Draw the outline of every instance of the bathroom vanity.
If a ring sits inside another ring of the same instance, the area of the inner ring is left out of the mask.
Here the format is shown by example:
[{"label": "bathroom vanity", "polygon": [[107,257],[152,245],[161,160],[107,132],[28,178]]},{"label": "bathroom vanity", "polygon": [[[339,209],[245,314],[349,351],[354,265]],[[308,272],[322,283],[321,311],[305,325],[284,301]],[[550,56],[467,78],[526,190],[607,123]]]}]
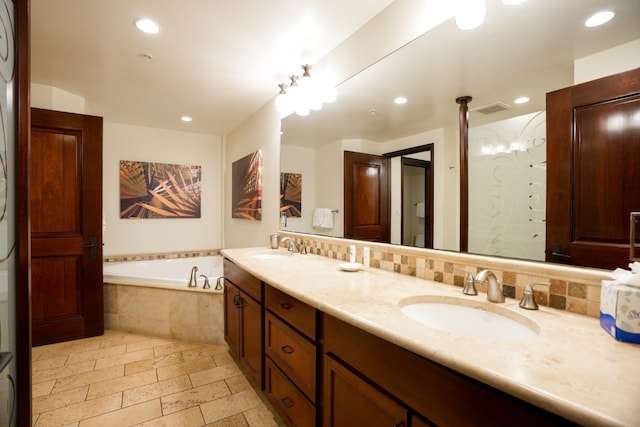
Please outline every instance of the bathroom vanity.
[{"label": "bathroom vanity", "polygon": [[[423,325],[402,313],[401,306],[428,297],[451,301],[463,300],[486,307],[486,295],[466,296],[459,288],[409,276],[375,269],[347,272],[339,268],[340,261],[316,255],[291,254],[281,249],[248,248],[224,250],[227,293],[246,293],[237,277],[244,274],[250,277],[249,283],[260,283],[260,296],[252,301],[260,303],[262,336],[251,338],[263,347],[260,374],[255,377],[274,407],[288,424],[337,426],[356,425],[411,426],[444,425],[576,425],[627,426],[637,424],[640,414],[636,396],[640,395],[640,378],[634,374],[640,355],[640,347],[615,341],[601,329],[596,319],[542,307],[536,311],[521,310],[517,300],[509,299],[495,308],[532,325],[538,333],[533,339],[488,339],[443,331]],[[237,313],[235,305],[227,306],[225,316],[233,318]],[[247,357],[230,341],[230,345],[241,361]]]}]

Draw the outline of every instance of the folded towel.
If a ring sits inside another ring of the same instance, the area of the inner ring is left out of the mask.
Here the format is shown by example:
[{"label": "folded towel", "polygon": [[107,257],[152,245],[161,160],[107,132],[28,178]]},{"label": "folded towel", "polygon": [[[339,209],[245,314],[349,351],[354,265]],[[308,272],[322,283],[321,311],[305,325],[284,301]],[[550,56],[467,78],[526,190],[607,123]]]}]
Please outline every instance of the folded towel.
[{"label": "folded towel", "polygon": [[416,217],[420,218],[424,218],[425,216],[425,204],[424,202],[420,202],[416,204]]},{"label": "folded towel", "polygon": [[333,213],[331,209],[327,208],[315,208],[313,214],[313,228],[334,229],[333,218]]}]

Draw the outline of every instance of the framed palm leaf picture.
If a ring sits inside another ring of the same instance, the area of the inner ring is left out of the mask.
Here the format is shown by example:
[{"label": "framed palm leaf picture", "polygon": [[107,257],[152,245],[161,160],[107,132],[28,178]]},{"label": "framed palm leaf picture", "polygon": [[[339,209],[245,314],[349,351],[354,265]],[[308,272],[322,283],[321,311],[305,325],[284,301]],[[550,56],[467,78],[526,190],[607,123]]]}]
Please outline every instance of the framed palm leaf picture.
[{"label": "framed palm leaf picture", "polygon": [[296,173],[280,173],[280,213],[285,212],[288,217],[301,217],[301,206],[302,174]]},{"label": "framed palm leaf picture", "polygon": [[169,164],[121,160],[120,165],[120,218],[136,218],[140,219],[155,218],[201,218],[201,166]]},{"label": "framed palm leaf picture", "polygon": [[232,218],[245,219],[256,221],[261,221],[262,174],[262,151],[258,150],[232,163]]}]

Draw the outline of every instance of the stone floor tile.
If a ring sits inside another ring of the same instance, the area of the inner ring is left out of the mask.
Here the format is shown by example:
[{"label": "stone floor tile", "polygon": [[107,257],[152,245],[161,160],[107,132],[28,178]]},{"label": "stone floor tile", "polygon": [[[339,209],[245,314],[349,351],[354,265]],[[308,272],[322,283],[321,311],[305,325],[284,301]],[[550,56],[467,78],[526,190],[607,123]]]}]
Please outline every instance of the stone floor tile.
[{"label": "stone floor tile", "polygon": [[154,356],[152,349],[145,349],[137,351],[133,352],[128,352],[121,354],[113,355],[102,358],[96,360],[96,364],[95,369],[99,369],[119,365],[124,365],[128,363],[153,358]]},{"label": "stone floor tile", "polygon": [[134,426],[135,427],[197,427],[204,426],[204,421],[200,409],[196,406],[151,420]]},{"label": "stone floor tile", "polygon": [[92,371],[95,365],[94,360],[57,368],[34,372],[32,374],[32,384],[36,384],[52,380],[61,379]]},{"label": "stone floor tile", "polygon": [[163,338],[149,338],[142,340],[127,345],[127,351],[132,351],[130,352],[146,349],[152,349],[155,347],[170,345],[175,343],[175,340]]},{"label": "stone floor tile", "polygon": [[210,383],[199,387],[195,387],[184,391],[161,397],[162,411],[164,415],[182,410],[221,398],[225,396],[229,396],[231,393],[223,380],[215,383]]},{"label": "stone floor tile", "polygon": [[91,384],[87,396],[87,400],[92,399],[121,391],[133,389],[144,385],[156,383],[157,379],[156,372],[152,370],[137,374],[126,376],[124,376]]},{"label": "stone floor tile", "polygon": [[122,406],[127,407],[139,403],[182,391],[192,388],[192,385],[187,375],[170,379],[124,391],[123,396]]},{"label": "stone floor tile", "polygon": [[56,393],[50,394],[32,399],[32,412],[37,414],[49,411],[85,401],[87,396],[88,386],[83,386],[81,387],[75,388]]},{"label": "stone floor tile", "polygon": [[157,369],[158,379],[163,380],[209,369],[216,367],[215,362],[211,356],[191,360],[179,364],[163,367]]},{"label": "stone floor tile", "polygon": [[50,394],[57,380],[52,380],[35,384],[32,384],[32,399],[33,399]]},{"label": "stone floor tile", "polygon": [[178,341],[167,345],[158,346],[154,347],[154,352],[156,356],[160,356],[173,353],[185,351],[194,349],[199,347],[200,345],[196,343],[186,342],[182,342]]},{"label": "stone floor tile", "polygon": [[95,360],[112,356],[120,354],[124,354],[126,350],[126,345],[122,344],[117,346],[111,346],[104,348],[100,348],[82,352],[73,352],[69,355],[68,359],[67,364],[77,363],[91,360]]},{"label": "stone floor tile", "polygon": [[40,371],[63,367],[67,364],[68,355],[64,354],[60,355],[57,355],[53,357],[45,358],[36,361],[32,361],[32,372],[36,372]]},{"label": "stone floor tile", "polygon": [[215,382],[240,375],[242,375],[241,370],[234,364],[232,365],[224,365],[192,373],[189,376],[194,386],[198,386],[209,383]]},{"label": "stone floor tile", "polygon": [[264,406],[258,406],[243,412],[243,414],[248,423],[250,427],[274,427],[283,426],[283,423],[278,423],[271,412]]},{"label": "stone floor tile", "polygon": [[116,411],[111,412],[94,417],[86,419],[80,421],[79,427],[118,427],[129,426],[156,418],[162,415],[159,399],[156,399]]},{"label": "stone floor tile", "polygon": [[67,406],[40,414],[34,427],[57,427],[80,421],[80,420],[120,409],[121,402],[122,398],[121,393],[116,393],[108,396]]},{"label": "stone floor tile", "polygon": [[256,394],[254,390],[248,390],[234,394],[200,405],[200,406],[205,422],[210,423],[224,419],[236,414],[240,414],[250,409],[263,405],[262,401],[260,399]]},{"label": "stone floor tile", "polygon": [[125,367],[125,375],[131,375],[140,372],[150,370],[154,370],[161,367],[169,366],[185,362],[185,360],[180,352],[133,362],[127,363]]},{"label": "stone floor tile", "polygon": [[85,372],[79,374],[58,379],[51,393],[57,393],[61,391],[112,379],[124,376],[124,365],[117,365],[107,368]]},{"label": "stone floor tile", "polygon": [[206,425],[206,427],[249,427],[248,423],[242,414],[237,414],[226,418]]}]

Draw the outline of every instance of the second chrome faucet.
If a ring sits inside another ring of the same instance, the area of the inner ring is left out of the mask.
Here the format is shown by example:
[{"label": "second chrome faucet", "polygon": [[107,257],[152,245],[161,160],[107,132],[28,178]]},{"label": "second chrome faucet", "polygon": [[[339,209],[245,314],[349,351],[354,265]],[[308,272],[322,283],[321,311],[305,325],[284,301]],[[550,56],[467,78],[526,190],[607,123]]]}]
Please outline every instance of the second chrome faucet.
[{"label": "second chrome faucet", "polygon": [[505,298],[502,287],[494,273],[490,270],[481,270],[477,275],[475,279],[476,284],[481,284],[488,280],[487,295],[487,300],[491,302],[498,303],[505,302]]}]

